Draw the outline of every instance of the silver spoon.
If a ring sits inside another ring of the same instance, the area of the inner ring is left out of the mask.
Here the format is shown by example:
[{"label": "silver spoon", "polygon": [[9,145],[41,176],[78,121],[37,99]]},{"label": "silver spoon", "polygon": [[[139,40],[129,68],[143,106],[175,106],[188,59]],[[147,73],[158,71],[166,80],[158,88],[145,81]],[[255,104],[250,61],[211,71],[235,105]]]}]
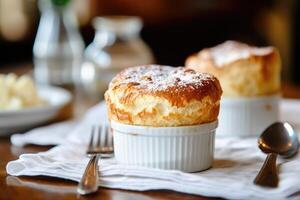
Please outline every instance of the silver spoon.
[{"label": "silver spoon", "polygon": [[263,132],[258,140],[258,145],[261,150],[268,155],[260,171],[256,177],[254,181],[255,184],[270,187],[277,187],[279,180],[277,172],[276,163],[277,153],[284,158],[289,158],[293,156],[298,152],[299,144],[297,133],[292,127],[289,123],[276,122],[271,125]]}]

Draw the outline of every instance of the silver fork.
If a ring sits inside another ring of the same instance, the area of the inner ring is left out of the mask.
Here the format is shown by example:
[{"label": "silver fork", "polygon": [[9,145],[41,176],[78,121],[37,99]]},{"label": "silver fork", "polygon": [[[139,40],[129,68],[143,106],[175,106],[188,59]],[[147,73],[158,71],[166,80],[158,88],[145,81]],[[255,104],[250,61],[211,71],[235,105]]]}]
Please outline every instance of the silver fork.
[{"label": "silver fork", "polygon": [[98,187],[99,172],[98,161],[100,156],[105,158],[112,157],[113,153],[113,141],[112,136],[109,132],[109,128],[106,126],[93,126],[91,131],[91,135],[88,147],[86,154],[90,159],[83,175],[77,189],[77,192],[82,195],[89,194],[97,191]]}]

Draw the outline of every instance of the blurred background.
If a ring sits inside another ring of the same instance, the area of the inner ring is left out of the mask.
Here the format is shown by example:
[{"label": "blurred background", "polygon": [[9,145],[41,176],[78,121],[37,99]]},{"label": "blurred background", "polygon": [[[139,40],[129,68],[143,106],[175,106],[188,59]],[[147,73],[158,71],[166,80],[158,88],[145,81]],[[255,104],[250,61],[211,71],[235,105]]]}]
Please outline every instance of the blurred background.
[{"label": "blurred background", "polygon": [[[92,21],[95,16],[118,15],[132,15],[141,17],[144,23],[141,33],[141,37],[151,50],[157,63],[178,66],[183,65],[187,56],[204,48],[213,46],[229,39],[239,40],[256,46],[273,45],[279,48],[283,63],[283,71],[282,75],[284,80],[300,84],[300,56],[300,42],[299,25],[300,6],[296,0],[253,0],[249,1],[233,0],[147,0],[75,0],[70,3],[70,7],[77,20],[78,29],[83,39],[85,47],[93,41],[95,33]],[[0,0],[0,70],[8,71],[24,67],[31,68],[33,64],[33,47],[39,25],[41,15],[37,0]],[[64,4],[64,1],[56,1],[60,3]]]}]

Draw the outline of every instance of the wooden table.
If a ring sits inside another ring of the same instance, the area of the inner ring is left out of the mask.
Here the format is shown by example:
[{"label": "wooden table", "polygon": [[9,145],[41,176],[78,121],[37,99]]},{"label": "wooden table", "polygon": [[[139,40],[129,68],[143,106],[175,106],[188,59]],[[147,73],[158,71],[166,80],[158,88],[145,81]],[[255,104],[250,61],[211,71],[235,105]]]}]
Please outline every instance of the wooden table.
[{"label": "wooden table", "polygon": [[[63,199],[67,200],[72,199],[101,199],[106,200],[110,199],[114,200],[118,199],[139,200],[176,200],[187,199],[191,200],[198,199],[213,199],[211,198],[203,197],[179,193],[171,191],[164,191],[160,190],[156,191],[138,192],[100,188],[97,193],[87,196],[82,197],[77,195],[76,192],[77,183],[71,181],[54,178],[44,177],[18,177],[8,176],[5,169],[7,162],[18,158],[22,153],[34,153],[47,150],[52,147],[29,146],[23,147],[16,147],[11,145],[8,137],[0,138],[0,199],[29,199],[27,200],[36,199]],[[283,96],[291,98],[300,98],[300,87],[289,84],[284,84],[283,89]]]}]

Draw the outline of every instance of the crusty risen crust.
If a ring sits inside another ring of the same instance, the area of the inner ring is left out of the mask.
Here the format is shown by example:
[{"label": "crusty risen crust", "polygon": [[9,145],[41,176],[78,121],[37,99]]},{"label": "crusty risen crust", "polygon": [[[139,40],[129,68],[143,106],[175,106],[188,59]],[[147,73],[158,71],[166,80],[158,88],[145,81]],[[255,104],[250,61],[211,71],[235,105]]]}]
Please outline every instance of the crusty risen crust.
[{"label": "crusty risen crust", "polygon": [[219,80],[222,86],[223,92],[223,96],[228,97],[251,96],[263,96],[276,94],[280,92],[280,80],[281,62],[279,53],[277,49],[273,47],[263,47],[261,48],[249,46],[246,44],[233,41],[228,41],[214,47],[205,49],[187,58],[185,65],[189,68],[191,68],[197,71],[210,73],[216,76]]},{"label": "crusty risen crust", "polygon": [[109,116],[110,119],[120,123],[135,125],[150,126],[159,127],[174,126],[195,125],[214,121],[217,119],[219,111],[219,103],[222,92],[219,82],[216,78],[211,75],[197,72],[191,69],[187,69],[180,67],[176,68],[167,66],[152,65],[129,68],[118,74],[111,82],[108,89],[105,94],[105,99],[107,103]]}]

